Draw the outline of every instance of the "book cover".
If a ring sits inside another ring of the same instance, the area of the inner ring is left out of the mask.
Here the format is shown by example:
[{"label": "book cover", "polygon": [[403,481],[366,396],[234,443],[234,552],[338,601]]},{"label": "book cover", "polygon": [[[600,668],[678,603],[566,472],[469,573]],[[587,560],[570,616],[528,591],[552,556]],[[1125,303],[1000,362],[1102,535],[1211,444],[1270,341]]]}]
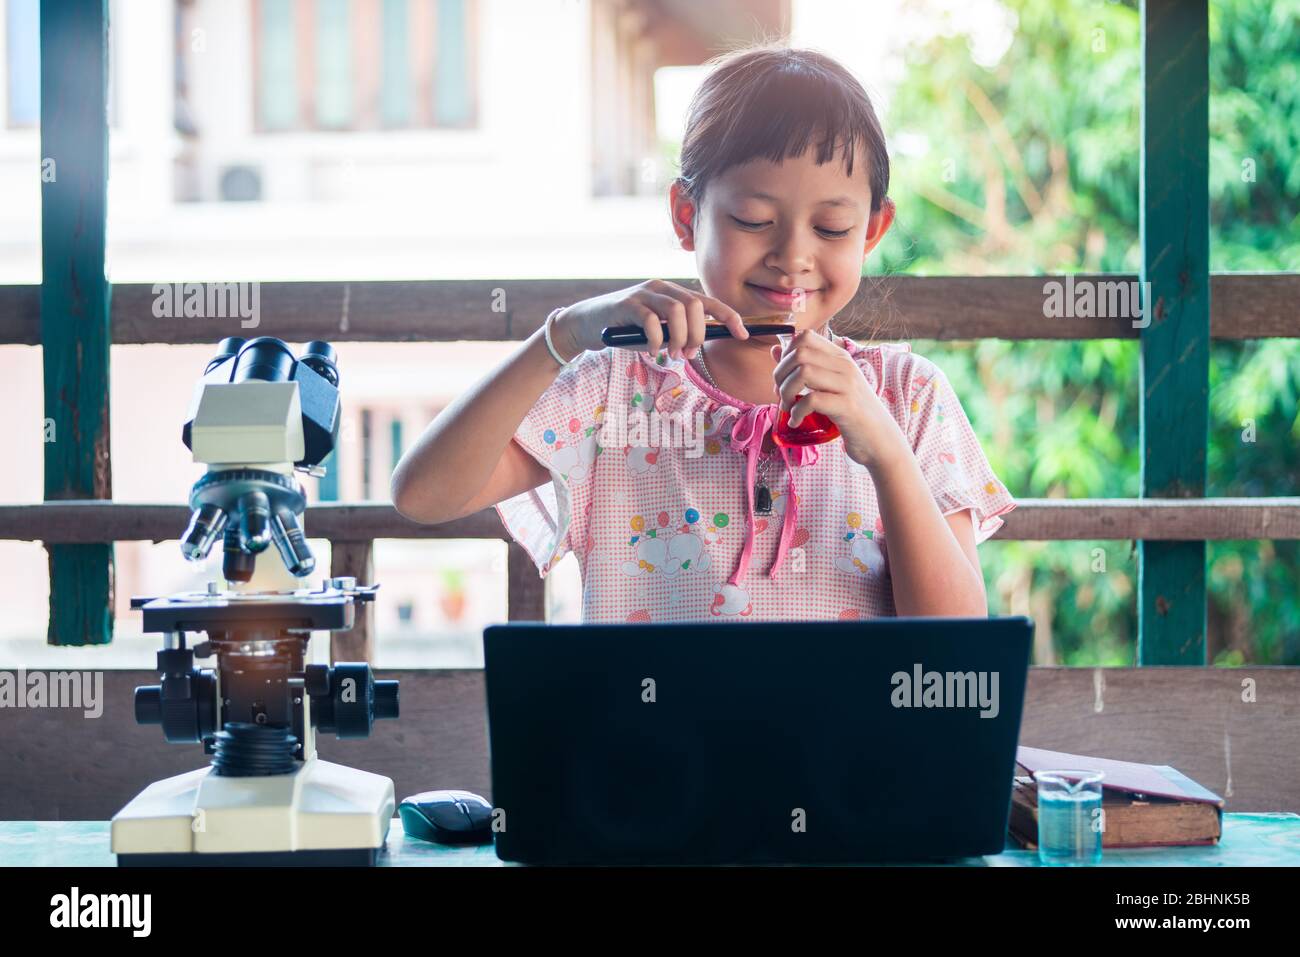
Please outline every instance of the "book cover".
[{"label": "book cover", "polygon": [[1009,828],[1011,835],[1027,849],[1037,847],[1037,789],[1031,773],[1040,770],[1092,770],[1104,772],[1102,805],[1105,816],[1102,847],[1135,847],[1214,844],[1220,839],[1223,799],[1170,766],[1143,764],[1033,748],[1019,747],[1016,761],[1021,769],[1013,783]]}]

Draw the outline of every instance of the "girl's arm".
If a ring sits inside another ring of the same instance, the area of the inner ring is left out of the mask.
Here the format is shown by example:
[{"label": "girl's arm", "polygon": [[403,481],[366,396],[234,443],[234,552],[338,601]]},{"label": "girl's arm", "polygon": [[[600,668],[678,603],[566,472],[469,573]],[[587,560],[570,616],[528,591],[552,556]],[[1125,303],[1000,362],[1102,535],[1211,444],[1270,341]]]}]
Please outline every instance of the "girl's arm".
[{"label": "girl's arm", "polygon": [[[412,520],[430,524],[448,522],[545,483],[550,473],[510,439],[561,370],[545,345],[543,325],[506,362],[475,387],[443,410],[399,462],[391,481],[391,496],[397,510]],[[655,355],[666,344],[672,357],[693,353],[704,342],[706,311],[727,325],[737,339],[749,337],[740,314],[719,300],[663,280],[649,280],[638,285],[582,301],[561,310],[552,322],[552,338],[561,357],[567,360],[589,350],[602,350],[601,329],[616,324],[638,324],[646,331],[646,350]]]},{"label": "girl's arm", "polygon": [[885,534],[896,613],[900,616],[987,617],[987,600],[968,510],[944,517],[930,491],[920,465],[904,433],[846,351],[823,338],[802,329],[783,357],[778,346],[772,353],[779,360],[773,372],[781,397],[781,408],[790,410],[790,425],[797,426],[809,411],[826,413],[839,427],[848,456],[868,469],[875,485]]},{"label": "girl's arm", "polygon": [[[546,482],[550,472],[511,441],[516,429],[556,377],[561,369],[546,347],[541,326],[505,362],[469,391],[460,396],[438,414],[398,463],[391,480],[391,498],[399,513],[415,521],[434,525],[460,518]],[[553,331],[557,351],[567,360],[578,352],[557,327]]]},{"label": "girl's arm", "polygon": [[905,616],[987,617],[987,598],[977,554],[970,511],[943,516],[930,493],[916,458],[899,432],[899,447],[878,459],[870,467],[885,530],[896,615]]}]

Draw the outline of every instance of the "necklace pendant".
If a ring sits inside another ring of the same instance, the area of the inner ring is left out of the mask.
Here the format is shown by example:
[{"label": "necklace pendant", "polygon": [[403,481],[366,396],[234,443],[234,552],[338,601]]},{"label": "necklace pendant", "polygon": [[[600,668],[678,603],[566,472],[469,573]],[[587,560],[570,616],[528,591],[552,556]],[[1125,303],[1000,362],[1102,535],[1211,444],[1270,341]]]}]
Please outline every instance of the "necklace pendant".
[{"label": "necklace pendant", "polygon": [[755,498],[755,513],[766,515],[771,513],[772,509],[772,500],[770,490],[766,484],[759,484],[756,489]]}]

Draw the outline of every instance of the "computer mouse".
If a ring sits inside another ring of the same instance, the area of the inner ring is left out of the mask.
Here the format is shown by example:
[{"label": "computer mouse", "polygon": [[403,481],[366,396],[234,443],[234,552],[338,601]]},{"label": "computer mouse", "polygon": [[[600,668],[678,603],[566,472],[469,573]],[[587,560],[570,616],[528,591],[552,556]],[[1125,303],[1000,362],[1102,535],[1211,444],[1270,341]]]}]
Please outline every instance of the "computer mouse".
[{"label": "computer mouse", "polygon": [[492,842],[492,805],[482,796],[464,790],[436,790],[421,793],[405,798],[398,807],[404,830],[408,836],[440,844],[484,844]]}]

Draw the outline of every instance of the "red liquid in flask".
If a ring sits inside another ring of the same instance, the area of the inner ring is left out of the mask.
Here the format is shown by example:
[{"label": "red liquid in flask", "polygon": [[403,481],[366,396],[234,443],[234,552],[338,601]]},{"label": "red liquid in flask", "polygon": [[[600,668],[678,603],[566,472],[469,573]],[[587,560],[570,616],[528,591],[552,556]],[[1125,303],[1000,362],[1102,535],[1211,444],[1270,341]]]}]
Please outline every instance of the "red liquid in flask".
[{"label": "red liquid in flask", "polygon": [[841,436],[839,429],[829,417],[822,413],[812,412],[805,415],[798,427],[789,426],[790,410],[780,410],[777,423],[772,432],[773,441],[777,444],[788,447],[816,445],[831,441]]}]

